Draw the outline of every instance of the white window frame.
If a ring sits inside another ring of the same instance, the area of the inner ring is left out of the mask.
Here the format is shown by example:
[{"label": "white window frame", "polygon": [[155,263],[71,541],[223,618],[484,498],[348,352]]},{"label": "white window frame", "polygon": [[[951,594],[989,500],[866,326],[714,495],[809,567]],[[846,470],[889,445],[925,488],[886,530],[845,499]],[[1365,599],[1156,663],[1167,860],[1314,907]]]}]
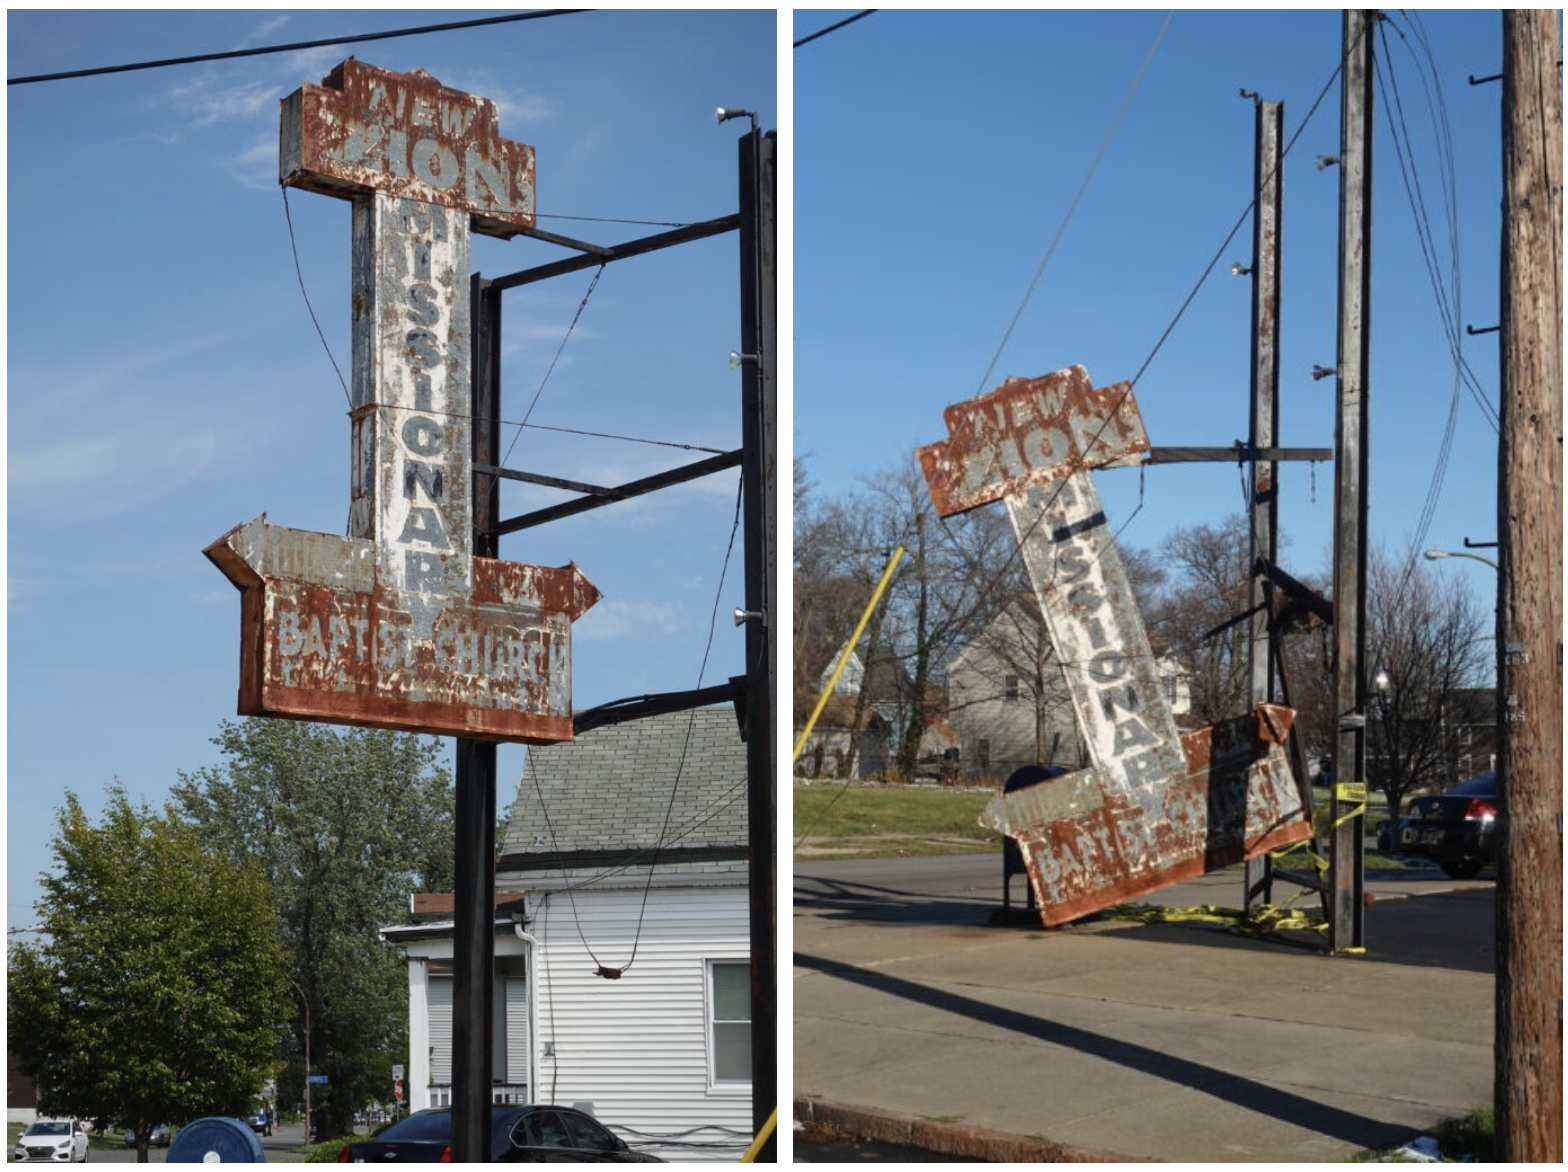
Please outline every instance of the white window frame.
[{"label": "white window frame", "polygon": [[718,1079],[716,1075],[715,1032],[713,978],[715,966],[721,964],[733,964],[741,966],[746,970],[749,983],[750,957],[714,957],[705,960],[703,966],[704,996],[704,1026],[708,1089],[709,1093],[723,1095],[749,1096],[752,1089],[752,1082],[749,1071],[744,1079]]}]

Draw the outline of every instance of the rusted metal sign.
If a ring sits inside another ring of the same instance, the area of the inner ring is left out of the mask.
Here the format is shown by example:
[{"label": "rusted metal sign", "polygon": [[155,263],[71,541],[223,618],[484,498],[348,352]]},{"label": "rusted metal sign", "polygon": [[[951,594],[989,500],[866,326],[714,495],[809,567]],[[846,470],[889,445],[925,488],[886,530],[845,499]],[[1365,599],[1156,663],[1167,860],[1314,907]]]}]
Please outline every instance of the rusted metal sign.
[{"label": "rusted metal sign", "polygon": [[1058,657],[1091,763],[1091,767],[995,798],[981,821],[1018,840],[1045,924],[1059,923],[1310,836],[1312,829],[1282,746],[1294,713],[1278,706],[1261,705],[1245,716],[1184,736],[1179,731],[1089,469],[1138,463],[1151,446],[1128,384],[1095,390],[1081,365],[1036,379],[1011,379],[988,395],[946,409],[951,439],[920,449],[920,458],[937,510],[947,516],[1000,498],[1005,503]]},{"label": "rusted metal sign", "polygon": [[532,146],[500,138],[496,105],[488,99],[446,88],[423,70],[403,75],[350,59],[339,65],[319,86],[307,84],[281,103],[280,183],[347,199],[375,191],[466,212],[479,232],[507,238],[535,225],[535,152]]},{"label": "rusted metal sign", "polygon": [[469,287],[471,229],[507,236],[533,223],[533,149],[499,138],[493,102],[445,88],[423,71],[402,75],[348,60],[319,86],[306,86],[282,102],[281,182],[353,201],[353,374],[349,536],[340,537],[267,526],[265,516],[231,531],[205,551],[242,592],[241,714],[282,716],[484,739],[545,742],[571,739],[570,624],[600,597],[575,566],[550,569],[473,557]]}]

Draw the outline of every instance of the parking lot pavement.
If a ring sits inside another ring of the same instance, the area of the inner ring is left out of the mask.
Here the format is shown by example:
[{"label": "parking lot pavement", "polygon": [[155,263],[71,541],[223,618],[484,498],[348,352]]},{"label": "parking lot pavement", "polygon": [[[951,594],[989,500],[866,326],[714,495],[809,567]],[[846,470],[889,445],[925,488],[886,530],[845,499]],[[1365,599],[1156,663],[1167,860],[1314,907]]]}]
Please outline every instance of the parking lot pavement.
[{"label": "parking lot pavement", "polygon": [[[941,1150],[941,1131],[1033,1138],[1061,1148],[1141,1159],[1208,1161],[1338,1161],[1362,1149],[1392,1146],[1490,1100],[1492,1076],[1492,896],[1490,884],[1427,878],[1372,879],[1365,956],[1333,957],[1299,943],[1243,939],[1214,926],[1101,922],[1055,930],[987,923],[999,899],[999,867],[991,864],[980,890],[926,859],[902,883],[896,861],[858,870],[847,862],[797,875],[795,927],[795,1090],[798,1103],[919,1123],[927,1150]],[[1221,873],[1162,893],[1158,901],[1174,907],[1239,902],[1240,876]]]}]

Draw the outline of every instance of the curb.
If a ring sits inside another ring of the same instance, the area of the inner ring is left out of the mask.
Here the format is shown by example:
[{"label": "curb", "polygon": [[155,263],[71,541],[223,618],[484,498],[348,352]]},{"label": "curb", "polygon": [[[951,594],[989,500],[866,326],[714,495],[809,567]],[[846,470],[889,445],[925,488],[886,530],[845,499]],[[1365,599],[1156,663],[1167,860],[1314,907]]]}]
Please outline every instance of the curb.
[{"label": "curb", "polygon": [[899,1144],[931,1152],[985,1162],[1082,1162],[1086,1163],[1151,1162],[1146,1157],[1133,1157],[1058,1143],[1049,1139],[998,1132],[958,1123],[906,1117],[879,1110],[834,1103],[808,1097],[794,1099],[794,1118],[801,1123],[838,1132],[854,1139]]}]

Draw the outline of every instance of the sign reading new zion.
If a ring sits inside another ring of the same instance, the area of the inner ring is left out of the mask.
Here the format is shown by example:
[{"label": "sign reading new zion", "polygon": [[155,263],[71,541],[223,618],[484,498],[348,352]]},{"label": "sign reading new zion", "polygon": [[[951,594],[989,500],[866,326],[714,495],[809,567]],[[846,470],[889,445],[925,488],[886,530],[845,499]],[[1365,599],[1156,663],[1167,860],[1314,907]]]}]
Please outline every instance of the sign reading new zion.
[{"label": "sign reading new zion", "polygon": [[242,592],[240,714],[281,716],[483,739],[542,743],[571,739],[570,626],[600,595],[575,567],[544,568],[473,556],[469,286],[471,230],[508,238],[534,223],[534,148],[500,138],[494,102],[447,88],[426,73],[397,74],[349,59],[318,86],[307,85],[282,102],[280,182],[353,202],[353,350],[350,533],[344,537],[269,526],[263,516],[221,537],[205,552]]}]

